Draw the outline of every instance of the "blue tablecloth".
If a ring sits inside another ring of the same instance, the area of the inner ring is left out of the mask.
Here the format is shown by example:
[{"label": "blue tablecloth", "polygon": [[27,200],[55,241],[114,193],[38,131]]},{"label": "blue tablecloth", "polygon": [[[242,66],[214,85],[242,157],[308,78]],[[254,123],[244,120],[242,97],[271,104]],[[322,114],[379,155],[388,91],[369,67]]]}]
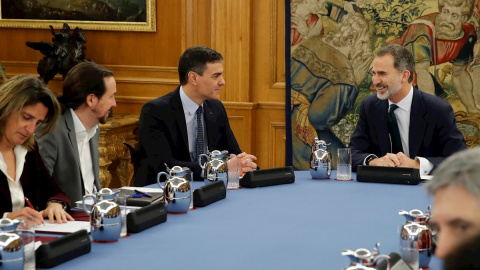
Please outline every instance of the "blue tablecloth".
[{"label": "blue tablecloth", "polygon": [[[355,181],[341,182],[333,180],[335,171],[331,180],[312,180],[308,171],[295,172],[296,182],[291,184],[251,189],[229,190],[226,199],[182,215],[168,215],[167,222],[114,243],[106,244],[92,243],[92,252],[60,265],[56,269],[136,269],[141,268],[164,269],[291,269],[340,270],[349,265],[349,259],[340,255],[343,249],[355,249],[363,247],[372,250],[377,241],[381,243],[380,249],[381,253],[388,254],[398,248],[400,226],[405,223],[404,217],[398,215],[399,210],[419,209],[425,211],[431,202],[422,184],[416,186],[361,183]],[[432,270],[441,270],[441,261],[433,258],[430,265]]]}]

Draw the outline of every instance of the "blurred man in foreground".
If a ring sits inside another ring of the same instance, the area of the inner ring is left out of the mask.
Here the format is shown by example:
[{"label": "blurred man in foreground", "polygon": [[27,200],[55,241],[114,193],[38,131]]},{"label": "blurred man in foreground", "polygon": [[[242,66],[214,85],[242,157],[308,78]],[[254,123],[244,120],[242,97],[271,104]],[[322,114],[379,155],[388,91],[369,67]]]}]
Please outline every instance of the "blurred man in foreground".
[{"label": "blurred man in foreground", "polygon": [[469,240],[480,234],[480,148],[473,148],[475,149],[461,151],[453,155],[444,161],[434,173],[434,177],[427,185],[428,192],[434,196],[434,203],[433,207],[432,218],[430,222],[432,229],[437,230],[437,246],[435,251],[435,255],[440,258],[444,258],[448,255],[453,253],[457,250]]}]

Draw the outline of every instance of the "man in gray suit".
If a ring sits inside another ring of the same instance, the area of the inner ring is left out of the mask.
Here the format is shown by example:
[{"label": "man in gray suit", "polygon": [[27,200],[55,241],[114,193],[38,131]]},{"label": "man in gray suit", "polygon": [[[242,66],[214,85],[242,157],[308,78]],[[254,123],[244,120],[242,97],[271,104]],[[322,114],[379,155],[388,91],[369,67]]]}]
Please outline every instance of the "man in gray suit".
[{"label": "man in gray suit", "polygon": [[99,174],[99,155],[98,146],[99,136],[98,123],[106,123],[110,110],[116,106],[115,96],[116,92],[116,83],[111,71],[92,62],[83,62],[72,68],[65,78],[63,86],[63,95],[58,98],[63,107],[63,113],[54,131],[38,140],[41,155],[47,168],[62,189],[72,202],[81,200],[83,195],[92,193],[94,189],[100,189]]}]

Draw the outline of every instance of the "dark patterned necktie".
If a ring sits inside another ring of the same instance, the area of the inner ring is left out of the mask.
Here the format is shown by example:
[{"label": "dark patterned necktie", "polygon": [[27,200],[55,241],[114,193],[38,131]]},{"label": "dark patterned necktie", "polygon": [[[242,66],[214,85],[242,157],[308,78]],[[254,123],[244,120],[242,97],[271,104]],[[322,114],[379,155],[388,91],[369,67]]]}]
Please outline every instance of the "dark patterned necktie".
[{"label": "dark patterned necktie", "polygon": [[196,146],[196,160],[198,160],[199,156],[204,153],[204,132],[202,124],[202,112],[203,114],[202,106],[199,106],[199,107],[196,112],[197,131]]},{"label": "dark patterned necktie", "polygon": [[397,120],[396,116],[393,112],[399,107],[395,104],[390,104],[390,109],[388,115],[388,127],[391,139],[392,149],[392,153],[397,154],[395,153],[402,152],[403,152],[403,149],[401,141],[399,129]]}]

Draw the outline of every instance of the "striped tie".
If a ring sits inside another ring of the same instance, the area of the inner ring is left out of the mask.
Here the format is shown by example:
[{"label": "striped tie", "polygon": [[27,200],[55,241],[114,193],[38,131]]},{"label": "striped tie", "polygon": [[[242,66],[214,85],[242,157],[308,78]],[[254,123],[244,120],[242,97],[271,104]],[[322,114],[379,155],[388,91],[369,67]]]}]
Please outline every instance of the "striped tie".
[{"label": "striped tie", "polygon": [[202,123],[202,112],[203,114],[202,106],[199,106],[199,107],[196,112],[197,131],[196,146],[196,158],[198,161],[199,156],[204,153],[204,133]]}]

